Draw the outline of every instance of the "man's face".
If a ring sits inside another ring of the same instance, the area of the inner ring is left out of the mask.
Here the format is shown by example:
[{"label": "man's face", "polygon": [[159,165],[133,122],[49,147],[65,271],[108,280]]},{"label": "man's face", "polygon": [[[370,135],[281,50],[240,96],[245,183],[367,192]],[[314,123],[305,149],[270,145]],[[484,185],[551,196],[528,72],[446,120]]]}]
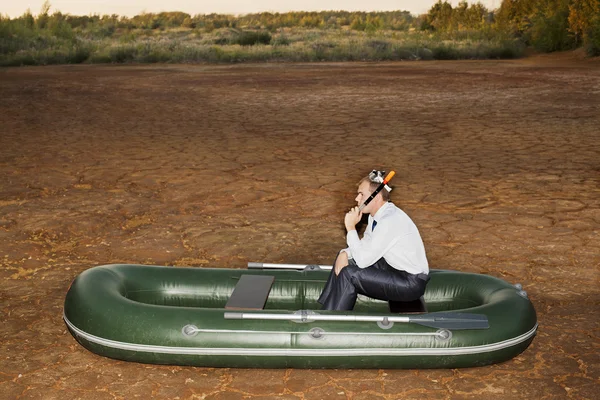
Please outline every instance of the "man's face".
[{"label": "man's face", "polygon": [[[365,201],[367,200],[372,193],[369,182],[364,181],[360,184],[357,190],[357,195],[355,199],[355,200],[359,206]],[[362,212],[364,213],[368,213],[370,212],[370,208],[372,203],[371,203],[364,208],[363,208]]]}]

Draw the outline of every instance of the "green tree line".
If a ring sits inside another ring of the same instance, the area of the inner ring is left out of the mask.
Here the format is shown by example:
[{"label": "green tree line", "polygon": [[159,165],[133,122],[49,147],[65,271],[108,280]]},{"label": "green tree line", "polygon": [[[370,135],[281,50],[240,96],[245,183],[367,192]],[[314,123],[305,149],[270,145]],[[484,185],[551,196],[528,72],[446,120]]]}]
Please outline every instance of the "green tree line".
[{"label": "green tree line", "polygon": [[265,29],[273,32],[281,28],[297,27],[329,29],[338,29],[346,26],[358,30],[407,30],[415,25],[415,18],[407,11],[371,12],[326,11],[320,12],[259,13],[237,16],[225,14],[203,14],[192,16],[186,13],[178,12],[144,13],[130,18],[116,15],[100,15],[76,16],[62,13],[58,11],[50,15],[49,11],[50,7],[47,2],[38,16],[33,16],[29,10],[21,16],[11,20],[7,17],[2,17],[4,24],[11,22],[15,24],[21,24],[31,28],[47,28],[50,21],[57,23],[63,23],[75,30],[94,30],[102,26],[107,33],[113,33],[117,30],[144,29],[161,30],[179,27],[189,28],[209,32],[221,28],[234,28]]},{"label": "green tree line", "polygon": [[462,0],[455,8],[447,1],[438,0],[426,14],[415,16],[406,11],[368,12],[326,11],[318,12],[258,13],[241,15],[213,14],[192,15],[181,12],[144,13],[131,17],[112,15],[75,16],[56,11],[50,14],[51,4],[46,2],[37,16],[28,11],[19,17],[0,16],[0,56],[23,54],[28,51],[39,53],[59,48],[69,53],[67,59],[75,62],[86,59],[99,45],[92,41],[109,40],[122,42],[135,35],[179,31],[191,32],[200,37],[214,33],[219,36],[223,30],[230,30],[238,38],[219,37],[214,40],[216,45],[231,44],[247,45],[260,44],[290,44],[284,33],[291,28],[326,32],[357,32],[372,36],[390,32],[405,33],[422,33],[443,41],[486,37],[491,40],[512,40],[545,52],[573,49],[584,46],[590,56],[600,56],[600,0],[503,0],[498,9],[490,10],[480,3],[468,3]]},{"label": "green tree line", "polygon": [[444,32],[454,32],[462,30],[496,31],[503,32],[521,40],[527,45],[541,51],[547,52],[574,49],[585,45],[589,55],[596,56],[600,55],[600,0],[503,0],[499,8],[491,11],[479,3],[468,5],[467,1],[461,1],[454,9],[448,2],[439,0],[422,19],[421,29],[427,29]]}]

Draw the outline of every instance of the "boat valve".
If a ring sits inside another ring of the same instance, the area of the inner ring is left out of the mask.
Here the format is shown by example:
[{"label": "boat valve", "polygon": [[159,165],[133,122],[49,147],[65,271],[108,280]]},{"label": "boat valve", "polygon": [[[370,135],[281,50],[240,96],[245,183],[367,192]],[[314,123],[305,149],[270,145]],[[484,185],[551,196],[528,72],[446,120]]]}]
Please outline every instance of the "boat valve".
[{"label": "boat valve", "polygon": [[444,329],[440,329],[436,331],[436,339],[437,339],[441,341],[447,341],[451,339],[452,337],[452,333],[450,330]]},{"label": "boat valve", "polygon": [[382,329],[386,329],[384,330],[390,329],[393,327],[394,323],[387,318],[389,317],[383,317],[383,319],[379,321],[377,321],[377,325]]},{"label": "boat valve", "polygon": [[514,285],[515,289],[517,289],[517,294],[526,299],[528,299],[527,291],[523,290],[523,286],[519,283],[518,283]]},{"label": "boat valve", "polygon": [[317,327],[315,327],[309,330],[309,332],[310,336],[315,339],[322,339],[324,336],[325,331],[321,328]]},{"label": "boat valve", "polygon": [[199,330],[195,325],[187,324],[189,325],[185,325],[182,329],[182,334],[187,337],[193,337],[197,335],[199,331]]},{"label": "boat valve", "polygon": [[304,269],[304,271],[320,271],[323,269],[319,266],[321,265],[307,265]]}]

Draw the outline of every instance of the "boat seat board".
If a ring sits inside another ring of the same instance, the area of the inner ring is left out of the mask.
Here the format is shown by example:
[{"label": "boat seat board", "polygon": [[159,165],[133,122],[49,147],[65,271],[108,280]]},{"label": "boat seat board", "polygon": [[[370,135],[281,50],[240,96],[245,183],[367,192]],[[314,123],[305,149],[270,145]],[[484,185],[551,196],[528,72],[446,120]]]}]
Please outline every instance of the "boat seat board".
[{"label": "boat seat board", "polygon": [[423,295],[419,299],[412,301],[407,302],[393,301],[389,301],[389,308],[391,313],[426,313],[427,309],[425,301]]},{"label": "boat seat board", "polygon": [[255,309],[259,310],[263,309],[275,278],[274,276],[258,275],[252,275],[242,274],[225,306],[226,309]]}]

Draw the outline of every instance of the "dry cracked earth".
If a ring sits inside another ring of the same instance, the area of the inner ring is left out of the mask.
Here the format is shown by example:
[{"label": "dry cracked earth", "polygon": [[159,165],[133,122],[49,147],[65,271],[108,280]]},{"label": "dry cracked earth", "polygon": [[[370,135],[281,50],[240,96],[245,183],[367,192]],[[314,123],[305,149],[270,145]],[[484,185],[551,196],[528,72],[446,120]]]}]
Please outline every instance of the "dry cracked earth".
[{"label": "dry cracked earth", "polygon": [[[502,61],[235,65],[65,66],[2,69],[0,77],[0,399],[346,399],[357,400],[494,398],[499,399],[593,399],[600,394],[600,63],[566,54]],[[396,169],[392,199],[412,217],[422,233],[431,267],[489,274],[524,286],[538,311],[539,332],[529,349],[512,360],[487,367],[447,370],[285,370],[200,368],[147,365],[112,360],[88,352],[73,339],[62,320],[62,306],[69,284],[77,274],[95,265],[118,263],[244,268],[248,261],[327,264],[345,244],[342,215],[353,203],[356,182],[372,168]]]}]

